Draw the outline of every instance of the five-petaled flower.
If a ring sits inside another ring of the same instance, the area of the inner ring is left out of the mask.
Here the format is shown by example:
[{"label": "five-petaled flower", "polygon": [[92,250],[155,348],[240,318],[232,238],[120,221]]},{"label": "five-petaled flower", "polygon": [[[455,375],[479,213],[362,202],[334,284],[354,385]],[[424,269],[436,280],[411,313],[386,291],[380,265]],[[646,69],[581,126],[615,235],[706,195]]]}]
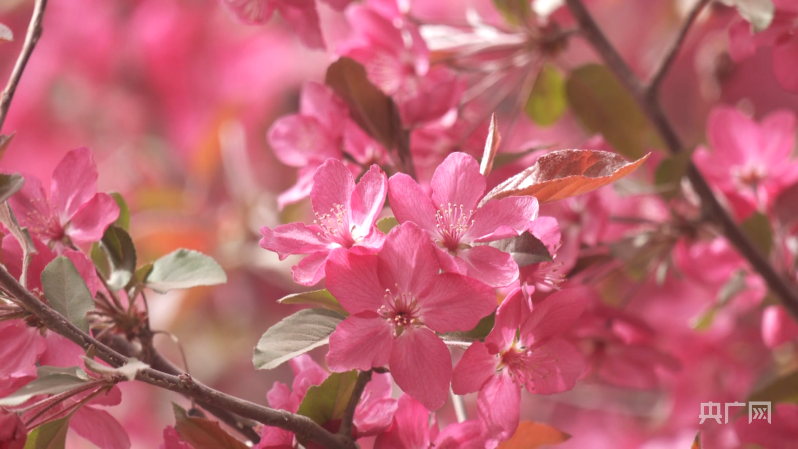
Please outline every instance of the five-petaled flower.
[{"label": "five-petaled flower", "polygon": [[263,226],[260,230],[263,237],[260,242],[261,247],[279,254],[281,260],[292,254],[309,254],[292,269],[294,280],[301,285],[312,285],[320,281],[325,275],[325,265],[331,251],[337,248],[343,248],[361,253],[374,253],[381,247],[385,236],[373,225],[385,202],[387,186],[386,176],[377,165],[373,165],[356,184],[353,176],[343,163],[335,159],[329,159],[315,173],[311,196],[312,206],[316,216],[313,226],[299,222],[278,226],[274,230]]},{"label": "five-petaled flower", "polygon": [[413,222],[426,231],[437,244],[439,257],[445,270],[467,275],[494,287],[507,286],[518,278],[518,267],[511,255],[489,246],[479,244],[516,236],[523,232],[538,213],[538,201],[533,197],[510,197],[499,200],[492,200],[477,208],[478,203],[485,193],[486,182],[479,169],[479,164],[472,156],[462,153],[451,153],[435,171],[431,183],[432,193],[431,197],[425,194],[417,183],[407,175],[399,173],[389,179],[389,198],[392,209],[399,223]]},{"label": "five-petaled flower", "polygon": [[441,273],[435,249],[425,232],[412,223],[406,223],[394,228],[387,237],[381,251],[374,256],[336,249],[330,256],[327,267],[327,288],[351,315],[340,323],[330,338],[330,350],[327,356],[327,364],[333,371],[362,370],[389,365],[394,381],[405,392],[432,410],[439,408],[445,403],[452,370],[451,359],[446,345],[435,333],[471,330],[496,307],[495,293],[492,288],[476,280],[455,273]]},{"label": "five-petaled flower", "polygon": [[20,225],[46,243],[59,242],[68,237],[75,243],[79,244],[95,242],[100,240],[108,226],[118,218],[120,210],[115,200],[109,194],[97,192],[98,173],[91,150],[84,147],[68,152],[55,169],[52,176],[50,197],[48,198],[40,181],[32,176],[26,176],[22,189],[11,197],[8,201]]},{"label": "five-petaled flower", "polygon": [[557,291],[538,304],[533,305],[523,289],[517,289],[509,295],[497,310],[495,327],[483,343],[478,341],[473,343],[464,354],[453,373],[452,386],[454,393],[461,395],[478,391],[478,406],[479,416],[485,424],[490,438],[488,447],[494,447],[497,443],[510,437],[518,426],[521,394],[519,387],[525,387],[529,392],[539,394],[551,394],[570,390],[585,370],[584,360],[578,349],[558,335],[573,325],[585,309],[587,295],[580,287]]}]

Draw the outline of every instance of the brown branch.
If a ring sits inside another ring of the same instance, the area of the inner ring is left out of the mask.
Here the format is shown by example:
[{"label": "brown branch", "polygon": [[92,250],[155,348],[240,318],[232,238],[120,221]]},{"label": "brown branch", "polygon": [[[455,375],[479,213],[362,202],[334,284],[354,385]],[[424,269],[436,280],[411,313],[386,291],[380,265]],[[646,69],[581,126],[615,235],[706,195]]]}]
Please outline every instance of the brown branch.
[{"label": "brown branch", "polygon": [[[182,394],[200,403],[204,403],[260,423],[290,431],[302,438],[314,441],[326,448],[356,449],[356,445],[348,438],[342,438],[324,429],[305,416],[295,415],[286,411],[273,409],[231,396],[213,389],[193,380],[149,368],[141,371],[136,375],[136,380]],[[48,329],[70,340],[86,350],[93,345],[95,349],[95,356],[115,367],[119,367],[128,362],[128,358],[80,330],[63,316],[38,299],[20,284],[5,268],[0,266],[0,288],[8,294],[16,299],[30,312],[40,319]]]},{"label": "brown branch", "polygon": [[647,86],[647,93],[650,97],[656,95],[662,82],[666,76],[676,57],[677,56],[690,28],[703,9],[709,2],[709,0],[698,0],[691,10],[688,14],[684,22],[675,39],[655,70]]},{"label": "brown branch", "polygon": [[350,399],[344,411],[338,434],[343,437],[352,440],[352,432],[354,416],[356,408],[367,385],[370,381],[372,377],[372,370],[362,371],[359,374]]},{"label": "brown branch", "polygon": [[5,89],[0,96],[0,130],[1,130],[7,115],[10,105],[23,72],[38,41],[42,33],[42,22],[47,0],[36,0],[32,17],[27,32],[23,47],[14,67],[11,76]]},{"label": "brown branch", "polygon": [[[566,0],[567,5],[579,24],[583,35],[633,97],[661,136],[670,152],[676,154],[687,150],[678,135],[661,108],[657,96],[648,94],[649,90],[634,73],[602,32],[590,14],[580,0]],[[798,295],[791,285],[775,271],[767,259],[749,239],[715,197],[710,186],[692,162],[688,166],[686,174],[696,192],[701,199],[704,210],[721,228],[725,236],[750,263],[793,316],[798,320]],[[659,70],[666,71],[671,63],[662,63]],[[673,49],[670,53],[674,53],[679,49]],[[681,32],[686,33],[686,29]]]}]

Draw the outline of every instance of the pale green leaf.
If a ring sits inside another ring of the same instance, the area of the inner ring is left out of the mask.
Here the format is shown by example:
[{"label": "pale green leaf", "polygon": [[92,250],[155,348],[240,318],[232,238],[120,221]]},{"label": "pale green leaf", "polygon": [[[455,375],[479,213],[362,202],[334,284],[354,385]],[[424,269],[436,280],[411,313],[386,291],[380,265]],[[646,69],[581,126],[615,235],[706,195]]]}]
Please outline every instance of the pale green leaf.
[{"label": "pale green leaf", "polygon": [[326,289],[319,290],[300,293],[298,293],[286,296],[277,301],[280,302],[278,303],[287,305],[304,304],[320,307],[335,311],[347,316],[350,314],[343,308],[335,297]]},{"label": "pale green leaf", "polygon": [[147,276],[145,285],[162,294],[173,289],[185,289],[195,287],[222,284],[227,281],[226,274],[219,264],[211,257],[196,251],[184,249],[179,249],[155,261],[151,270]]},{"label": "pale green leaf", "polygon": [[44,424],[32,430],[28,435],[24,449],[64,449],[70,420],[72,415],[70,415]]},{"label": "pale green leaf", "polygon": [[52,308],[65,317],[78,328],[88,334],[89,330],[88,320],[86,315],[89,311],[94,310],[95,306],[92,296],[85,282],[74,265],[67,257],[62,255],[57,257],[46,266],[41,275],[41,281],[45,296]]},{"label": "pale green leaf", "polygon": [[344,373],[333,373],[320,385],[310,387],[300,405],[297,414],[308,417],[321,426],[330,421],[341,419],[357,382],[357,370]]},{"label": "pale green leaf", "polygon": [[305,309],[287,317],[267,330],[261,338],[254,351],[253,364],[258,369],[272,369],[297,356],[328,343],[329,338],[339,322],[346,318],[343,314],[326,309]]}]

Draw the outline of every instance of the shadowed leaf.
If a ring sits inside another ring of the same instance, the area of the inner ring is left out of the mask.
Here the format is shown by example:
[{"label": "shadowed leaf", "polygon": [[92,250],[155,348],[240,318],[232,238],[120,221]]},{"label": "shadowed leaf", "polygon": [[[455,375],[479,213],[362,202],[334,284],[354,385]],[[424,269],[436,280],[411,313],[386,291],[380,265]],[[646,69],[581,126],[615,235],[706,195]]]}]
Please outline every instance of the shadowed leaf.
[{"label": "shadowed leaf", "polygon": [[518,236],[492,242],[488,245],[510,254],[516,262],[519,268],[527,266],[532,264],[544,262],[552,262],[553,258],[543,242],[527,231]]},{"label": "shadowed leaf", "polygon": [[22,188],[24,184],[24,178],[19,174],[4,174],[0,173],[0,202],[5,201]]},{"label": "shadowed leaf", "polygon": [[775,380],[766,386],[752,394],[747,401],[793,402],[792,403],[798,402],[798,370]]},{"label": "shadowed leaf", "polygon": [[45,296],[53,308],[81,330],[88,334],[89,330],[88,320],[86,314],[95,308],[92,296],[85,282],[72,262],[65,256],[58,256],[46,266],[41,275],[41,281]]},{"label": "shadowed leaf", "polygon": [[79,368],[75,367],[66,368],[44,367],[40,367],[37,373],[39,377],[4,398],[0,399],[0,406],[14,406],[22,404],[37,395],[48,395],[61,393],[84,386],[89,379],[85,372]]},{"label": "shadowed leaf", "polygon": [[334,296],[326,289],[300,293],[289,295],[278,300],[279,303],[288,305],[299,304],[305,304],[320,307],[334,311],[346,316],[349,315]]},{"label": "shadowed leaf", "polygon": [[197,449],[217,449],[246,449],[248,446],[235,438],[222,429],[218,422],[194,416],[189,416],[185,409],[173,403],[174,414],[176,421],[175,427],[182,439]]},{"label": "shadowed leaf", "polygon": [[756,212],[740,224],[744,232],[764,255],[769,255],[773,244],[773,232],[768,217],[760,212]]},{"label": "shadowed leaf", "polygon": [[297,414],[309,417],[319,425],[323,425],[332,420],[340,420],[343,416],[344,411],[354,389],[357,379],[357,371],[353,370],[345,373],[333,373],[320,385],[310,387],[298,409]]},{"label": "shadowed leaf", "polygon": [[261,338],[254,351],[253,364],[258,369],[272,369],[293,358],[320,346],[327,344],[330,335],[335,329],[338,323],[346,317],[338,312],[324,309],[305,309],[287,317],[267,330]]},{"label": "shadowed leaf", "polygon": [[510,178],[489,192],[483,199],[481,205],[492,199],[497,199],[513,196],[535,196],[540,204],[551,202],[586,193],[611,183],[629,174],[639,167],[647,159],[647,155],[631,163],[615,153],[595,150],[560,150],[541,156],[533,166]]},{"label": "shadowed leaf", "polygon": [[115,201],[119,207],[120,211],[119,216],[115,222],[114,225],[118,226],[126,231],[129,231],[130,219],[130,211],[128,206],[123,196],[120,193],[114,192],[110,194]]},{"label": "shadowed leaf", "polygon": [[100,243],[100,247],[107,256],[108,264],[103,263],[101,254],[96,254],[92,251],[92,259],[103,274],[108,270],[107,280],[110,287],[114,290],[119,290],[127,285],[136,269],[137,259],[136,250],[133,241],[125,229],[114,224],[106,230]]},{"label": "shadowed leaf", "polygon": [[28,435],[24,449],[64,449],[71,416],[71,413],[69,416],[48,422],[32,430]]}]

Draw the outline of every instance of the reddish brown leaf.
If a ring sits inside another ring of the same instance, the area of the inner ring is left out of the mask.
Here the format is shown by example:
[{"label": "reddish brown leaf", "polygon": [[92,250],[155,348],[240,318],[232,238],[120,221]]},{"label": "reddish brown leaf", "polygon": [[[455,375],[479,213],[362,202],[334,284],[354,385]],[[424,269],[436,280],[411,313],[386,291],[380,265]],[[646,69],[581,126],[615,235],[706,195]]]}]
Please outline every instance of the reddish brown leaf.
[{"label": "reddish brown leaf", "polygon": [[492,114],[490,125],[482,159],[480,165],[480,171],[483,176],[487,176],[490,172],[499,147],[500,137],[498,130],[497,122],[495,114]]},{"label": "reddish brown leaf", "polygon": [[636,169],[647,159],[647,155],[631,163],[615,153],[593,150],[562,150],[550,153],[539,158],[536,164],[502,183],[487,194],[482,201],[483,204],[491,199],[498,199],[511,196],[535,196],[540,203],[551,202],[586,193],[613,182],[627,175]]},{"label": "reddish brown leaf", "polygon": [[529,421],[522,421],[519,425],[514,435],[508,440],[502,443],[497,447],[500,449],[530,449],[559,444],[569,439],[570,435],[546,424]]},{"label": "reddish brown leaf", "polygon": [[182,439],[189,443],[196,449],[247,449],[247,445],[233,437],[221,428],[218,422],[213,421],[189,415],[186,411],[177,405],[173,404],[174,412],[176,420],[176,428]]},{"label": "reddish brown leaf", "polygon": [[396,151],[400,159],[406,167],[410,164],[409,157],[409,142],[408,137],[403,127],[399,111],[393,100],[370,81],[364,67],[352,59],[346,57],[342,57],[328,67],[325,78],[325,82],[348,106],[351,118],[368,134],[380,143],[387,149]]}]

